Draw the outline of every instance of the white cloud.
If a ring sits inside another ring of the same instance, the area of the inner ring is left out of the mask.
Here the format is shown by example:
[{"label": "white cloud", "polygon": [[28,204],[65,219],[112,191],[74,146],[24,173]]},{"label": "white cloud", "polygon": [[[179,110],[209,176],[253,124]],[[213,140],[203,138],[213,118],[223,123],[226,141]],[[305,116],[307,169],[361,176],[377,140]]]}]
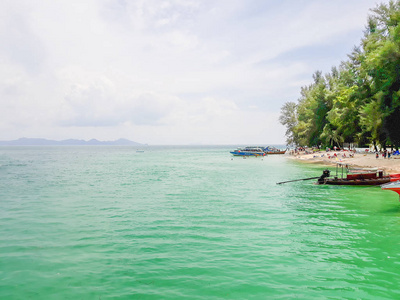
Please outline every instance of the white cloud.
[{"label": "white cloud", "polygon": [[[219,143],[278,143],[284,141],[284,128],[278,124],[279,107],[286,101],[297,99],[302,84],[308,81],[315,70],[336,64],[352,49],[339,48],[340,44],[358,43],[349,38],[361,37],[369,8],[374,6],[375,1],[367,0],[325,2],[317,1],[230,1],[146,0],[125,1],[121,0],[55,1],[46,0],[34,2],[19,0],[0,3],[0,95],[0,139],[11,139],[23,136],[57,138],[84,138],[113,139],[121,137],[154,144]],[[324,67],[315,56],[321,55],[317,47],[328,47],[332,53],[323,59]],[[308,55],[299,57],[299,49],[307,49]]]}]

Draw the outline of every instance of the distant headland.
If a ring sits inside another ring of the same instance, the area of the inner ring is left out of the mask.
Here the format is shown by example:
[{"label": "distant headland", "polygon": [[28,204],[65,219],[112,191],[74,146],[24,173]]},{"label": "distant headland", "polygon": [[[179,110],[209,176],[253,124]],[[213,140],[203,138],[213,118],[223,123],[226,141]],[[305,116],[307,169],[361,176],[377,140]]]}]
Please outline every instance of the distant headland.
[{"label": "distant headland", "polygon": [[125,139],[120,139],[113,141],[100,141],[96,139],[92,139],[87,141],[86,140],[72,139],[63,140],[59,141],[39,138],[20,138],[20,139],[8,141],[0,141],[0,146],[73,146],[96,145],[100,146],[103,145],[126,146],[142,146],[147,144],[143,144]]}]

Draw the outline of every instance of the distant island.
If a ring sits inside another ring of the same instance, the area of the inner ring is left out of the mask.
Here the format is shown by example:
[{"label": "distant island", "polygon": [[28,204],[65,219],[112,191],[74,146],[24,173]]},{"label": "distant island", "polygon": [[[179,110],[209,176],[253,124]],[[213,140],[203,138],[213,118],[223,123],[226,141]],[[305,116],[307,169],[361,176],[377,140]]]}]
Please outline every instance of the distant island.
[{"label": "distant island", "polygon": [[142,146],[147,145],[124,139],[120,139],[113,141],[100,141],[96,139],[92,139],[87,141],[83,140],[74,139],[70,139],[58,141],[39,138],[20,138],[20,139],[8,141],[0,141],[0,146],[68,146],[91,145],[102,145],[125,146]]}]

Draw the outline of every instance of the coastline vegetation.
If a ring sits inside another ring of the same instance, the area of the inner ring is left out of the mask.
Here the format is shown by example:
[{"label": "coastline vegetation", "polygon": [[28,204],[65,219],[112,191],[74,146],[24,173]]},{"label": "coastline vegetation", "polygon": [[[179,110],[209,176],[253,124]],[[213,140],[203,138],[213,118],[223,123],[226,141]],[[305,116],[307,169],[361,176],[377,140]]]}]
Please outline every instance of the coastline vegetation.
[{"label": "coastline vegetation", "polygon": [[297,102],[287,102],[282,106],[279,120],[286,128],[287,145],[306,146],[337,146],[342,147],[344,143],[363,145],[373,144],[376,150],[377,146],[384,148],[390,147],[399,149],[400,143],[400,0],[391,1],[377,5],[371,12],[360,45],[355,47],[348,56],[348,60],[341,63],[339,67],[332,67],[331,72],[325,75],[318,71],[313,74],[313,81],[310,85],[301,87],[301,95]]}]

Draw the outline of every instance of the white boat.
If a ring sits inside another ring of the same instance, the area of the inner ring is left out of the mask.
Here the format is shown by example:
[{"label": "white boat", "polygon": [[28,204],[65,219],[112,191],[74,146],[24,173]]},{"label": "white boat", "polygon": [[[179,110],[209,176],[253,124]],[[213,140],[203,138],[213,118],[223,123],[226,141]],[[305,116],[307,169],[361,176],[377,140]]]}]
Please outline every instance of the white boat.
[{"label": "white boat", "polygon": [[232,155],[237,156],[265,156],[266,154],[266,153],[262,147],[247,147],[243,148],[239,148],[235,150],[230,152]]}]

